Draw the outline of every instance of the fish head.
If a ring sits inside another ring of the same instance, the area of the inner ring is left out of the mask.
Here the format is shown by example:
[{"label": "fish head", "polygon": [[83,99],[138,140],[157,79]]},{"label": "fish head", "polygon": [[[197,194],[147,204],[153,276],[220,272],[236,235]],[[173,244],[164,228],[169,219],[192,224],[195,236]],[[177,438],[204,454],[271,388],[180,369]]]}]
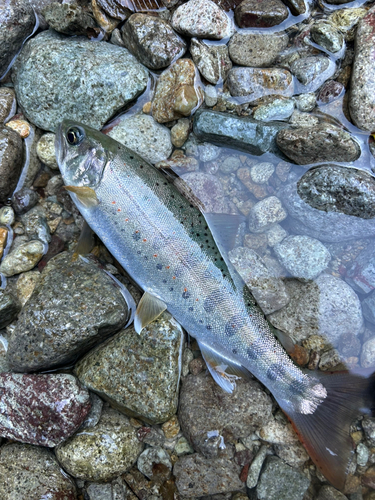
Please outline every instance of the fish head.
[{"label": "fish head", "polygon": [[102,177],[104,169],[108,159],[108,151],[103,144],[103,134],[100,132],[86,125],[70,120],[64,119],[58,127],[55,142],[55,148],[56,158],[65,184],[70,186],[83,187],[89,187],[93,189],[98,186]]}]

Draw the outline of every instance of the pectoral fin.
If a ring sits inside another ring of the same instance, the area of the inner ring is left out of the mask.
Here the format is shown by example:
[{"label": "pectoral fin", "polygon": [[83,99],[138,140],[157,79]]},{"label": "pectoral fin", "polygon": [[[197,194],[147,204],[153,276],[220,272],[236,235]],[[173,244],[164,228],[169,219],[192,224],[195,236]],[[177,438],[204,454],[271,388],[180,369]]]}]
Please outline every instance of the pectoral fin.
[{"label": "pectoral fin", "polygon": [[162,300],[147,292],[145,292],[140,301],[137,308],[134,321],[134,327],[135,331],[139,334],[143,328],[156,319],[167,309],[167,306]]},{"label": "pectoral fin", "polygon": [[198,342],[202,355],[213,378],[225,392],[232,393],[236,385],[236,380],[243,378],[248,379],[252,378],[250,372],[239,363],[233,360],[211,348],[201,342]]},{"label": "pectoral fin", "polygon": [[92,188],[85,186],[78,187],[76,186],[65,186],[66,190],[75,194],[80,202],[87,208],[91,208],[98,205],[99,203],[97,198],[96,193]]},{"label": "pectoral fin", "polygon": [[94,234],[92,230],[85,220],[84,221],[81,233],[74,251],[72,261],[76,261],[79,255],[85,255],[89,254],[92,249],[94,245]]}]

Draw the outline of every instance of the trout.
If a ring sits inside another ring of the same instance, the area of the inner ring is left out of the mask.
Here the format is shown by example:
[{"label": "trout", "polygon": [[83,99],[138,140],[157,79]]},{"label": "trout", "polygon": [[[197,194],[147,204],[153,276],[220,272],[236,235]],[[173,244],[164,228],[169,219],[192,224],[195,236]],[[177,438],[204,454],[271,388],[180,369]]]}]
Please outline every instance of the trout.
[{"label": "trout", "polygon": [[238,217],[224,214],[204,214],[188,201],[163,174],[135,153],[111,138],[85,125],[66,120],[59,126],[56,138],[56,156],[66,188],[85,220],[127,272],[145,292],[136,310],[134,328],[138,332],[167,309],[198,343],[209,370],[217,383],[227,392],[233,392],[237,377],[249,377],[251,373],[267,387],[291,422],[313,461],[329,481],[337,488],[343,489],[351,456],[353,452],[349,429],[350,423],[370,405],[370,388],[373,384],[373,377],[366,373],[307,374],[295,365],[272,333],[266,320],[249,296],[249,292],[230,264],[227,253],[228,240],[238,222]]}]

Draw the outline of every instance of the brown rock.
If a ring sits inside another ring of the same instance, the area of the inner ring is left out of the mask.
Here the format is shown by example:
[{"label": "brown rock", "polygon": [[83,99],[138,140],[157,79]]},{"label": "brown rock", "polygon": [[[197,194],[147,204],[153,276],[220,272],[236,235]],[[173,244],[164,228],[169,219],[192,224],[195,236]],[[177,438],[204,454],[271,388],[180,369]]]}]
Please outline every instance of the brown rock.
[{"label": "brown rock", "polygon": [[279,24],[288,17],[288,11],[285,5],[279,0],[244,0],[235,10],[235,18],[237,23],[240,28],[252,27],[265,28],[274,26]]},{"label": "brown rock", "polygon": [[23,143],[21,137],[16,132],[5,127],[0,128],[0,149],[1,153],[0,160],[0,202],[6,202],[8,197],[12,194],[17,184],[18,178],[22,167],[23,157]]}]

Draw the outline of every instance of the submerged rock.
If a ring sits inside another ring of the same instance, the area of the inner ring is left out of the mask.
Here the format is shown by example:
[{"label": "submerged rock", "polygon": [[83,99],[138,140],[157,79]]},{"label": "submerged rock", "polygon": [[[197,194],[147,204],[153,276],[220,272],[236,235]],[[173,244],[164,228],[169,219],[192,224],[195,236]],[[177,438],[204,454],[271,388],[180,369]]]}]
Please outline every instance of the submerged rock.
[{"label": "submerged rock", "polygon": [[235,18],[237,23],[240,28],[247,28],[251,27],[258,28],[268,28],[279,24],[288,17],[288,10],[281,0],[243,0],[239,6],[235,10]]},{"label": "submerged rock", "polygon": [[0,290],[0,330],[4,328],[14,320],[21,308],[19,301],[15,298],[11,292],[1,289]]},{"label": "submerged rock", "polygon": [[43,256],[45,246],[40,240],[32,240],[21,244],[15,248],[7,255],[3,259],[0,265],[0,272],[9,277],[33,269]]},{"label": "submerged rock", "polygon": [[72,262],[72,253],[61,253],[48,263],[31,297],[24,307],[10,341],[7,355],[10,363],[18,371],[33,371],[49,368],[73,361],[77,356],[122,327],[127,319],[127,307],[123,296],[110,277],[95,265],[79,260]]},{"label": "submerged rock", "polygon": [[8,120],[15,114],[16,110],[16,104],[15,93],[13,89],[5,87],[0,87],[0,122],[1,124]]},{"label": "submerged rock", "polygon": [[1,152],[0,163],[0,203],[5,203],[12,194],[16,187],[23,162],[23,142],[19,135],[14,131],[6,127],[0,127],[0,148]]},{"label": "submerged rock", "polygon": [[[83,37],[66,37],[51,31],[46,31],[27,42],[15,64],[12,76],[18,101],[28,119],[40,128],[54,132],[57,126],[65,117],[86,123],[99,130],[114,113],[136,97],[146,88],[148,77],[147,71],[126,49],[105,42],[94,43]],[[69,67],[69,72],[60,69]]]},{"label": "submerged rock", "polygon": [[68,3],[61,4],[57,2],[53,2],[43,9],[43,15],[49,26],[58,32],[68,35],[96,36],[100,31],[95,21],[88,11],[77,3],[78,4]]},{"label": "submerged rock", "polygon": [[193,38],[190,45],[190,52],[195,63],[202,76],[210,83],[215,84],[226,80],[229,71],[232,67],[232,63],[229,57],[227,45],[209,45],[200,40]]},{"label": "submerged rock", "polygon": [[227,82],[230,93],[234,97],[242,97],[250,102],[267,95],[275,95],[291,96],[293,93],[293,79],[291,74],[287,69],[275,68],[268,69],[262,68],[255,68],[235,67],[229,72]]},{"label": "submerged rock", "polygon": [[275,61],[279,53],[287,47],[289,40],[288,35],[284,32],[272,34],[264,33],[244,33],[236,32],[231,38],[228,46],[230,58],[236,63],[240,65],[254,67],[270,67]]},{"label": "submerged rock", "polygon": [[354,289],[360,293],[368,293],[375,289],[375,247],[371,244],[359,254],[348,268],[347,270],[345,279]]}]

